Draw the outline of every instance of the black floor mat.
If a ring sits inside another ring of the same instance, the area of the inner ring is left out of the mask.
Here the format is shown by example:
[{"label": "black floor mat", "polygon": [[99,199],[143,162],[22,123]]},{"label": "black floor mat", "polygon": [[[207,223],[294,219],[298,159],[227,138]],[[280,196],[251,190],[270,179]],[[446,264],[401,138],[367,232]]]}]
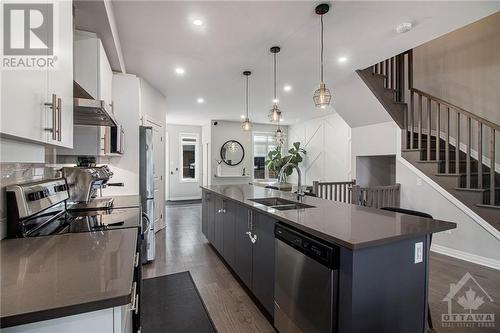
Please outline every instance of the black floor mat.
[{"label": "black floor mat", "polygon": [[164,332],[173,333],[188,333],[192,332],[201,333],[213,333],[217,332],[211,320],[189,272],[188,271],[179,273],[148,279],[143,280],[143,289],[142,293],[143,301],[141,305],[142,325],[142,333],[160,333]]}]

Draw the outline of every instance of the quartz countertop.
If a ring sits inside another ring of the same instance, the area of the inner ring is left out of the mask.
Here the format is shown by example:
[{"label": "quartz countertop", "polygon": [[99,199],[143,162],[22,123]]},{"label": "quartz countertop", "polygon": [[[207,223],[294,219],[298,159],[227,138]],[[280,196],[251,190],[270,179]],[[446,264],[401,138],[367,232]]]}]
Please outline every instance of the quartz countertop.
[{"label": "quartz countertop", "polygon": [[213,186],[203,186],[202,189],[218,194],[225,198],[233,200],[271,216],[293,227],[325,241],[331,243],[354,250],[374,246],[378,246],[390,243],[456,228],[455,223],[397,213],[307,196],[303,197],[303,203],[314,206],[314,208],[280,211],[249,200],[255,198],[277,197],[297,201],[297,196],[288,192],[273,190],[251,185],[215,185]]},{"label": "quartz countertop", "polygon": [[1,300],[0,319],[1,327],[6,327],[93,311],[128,304],[131,297],[137,238],[137,229],[131,228],[100,232],[74,233],[58,235],[4,240],[0,241],[1,259]]}]

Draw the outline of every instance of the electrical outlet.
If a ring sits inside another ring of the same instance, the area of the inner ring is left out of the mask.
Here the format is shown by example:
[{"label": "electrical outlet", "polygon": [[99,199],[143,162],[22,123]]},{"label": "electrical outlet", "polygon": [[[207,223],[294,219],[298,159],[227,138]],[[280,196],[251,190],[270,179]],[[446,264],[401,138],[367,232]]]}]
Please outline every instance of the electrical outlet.
[{"label": "electrical outlet", "polygon": [[415,264],[420,263],[423,261],[423,242],[417,242],[419,243],[415,243],[415,255],[414,262]]}]

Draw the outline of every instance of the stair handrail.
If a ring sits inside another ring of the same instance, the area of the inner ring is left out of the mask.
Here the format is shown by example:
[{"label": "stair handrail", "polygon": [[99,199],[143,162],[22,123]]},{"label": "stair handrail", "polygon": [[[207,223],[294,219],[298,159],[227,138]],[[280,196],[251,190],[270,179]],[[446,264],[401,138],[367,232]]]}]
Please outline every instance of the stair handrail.
[{"label": "stair handrail", "polygon": [[415,88],[410,88],[409,90],[415,93],[423,96],[427,98],[431,99],[440,104],[455,110],[460,113],[469,117],[485,125],[498,131],[500,131],[500,125],[494,123],[488,120],[470,112],[465,110],[462,108],[451,103]]}]

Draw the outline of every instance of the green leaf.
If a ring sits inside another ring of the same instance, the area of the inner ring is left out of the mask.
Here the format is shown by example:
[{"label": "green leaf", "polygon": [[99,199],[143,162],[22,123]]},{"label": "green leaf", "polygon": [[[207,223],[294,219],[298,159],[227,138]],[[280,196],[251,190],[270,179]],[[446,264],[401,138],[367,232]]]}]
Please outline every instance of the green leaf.
[{"label": "green leaf", "polygon": [[299,150],[300,144],[300,142],[294,142],[293,145],[295,148],[295,149]]}]

